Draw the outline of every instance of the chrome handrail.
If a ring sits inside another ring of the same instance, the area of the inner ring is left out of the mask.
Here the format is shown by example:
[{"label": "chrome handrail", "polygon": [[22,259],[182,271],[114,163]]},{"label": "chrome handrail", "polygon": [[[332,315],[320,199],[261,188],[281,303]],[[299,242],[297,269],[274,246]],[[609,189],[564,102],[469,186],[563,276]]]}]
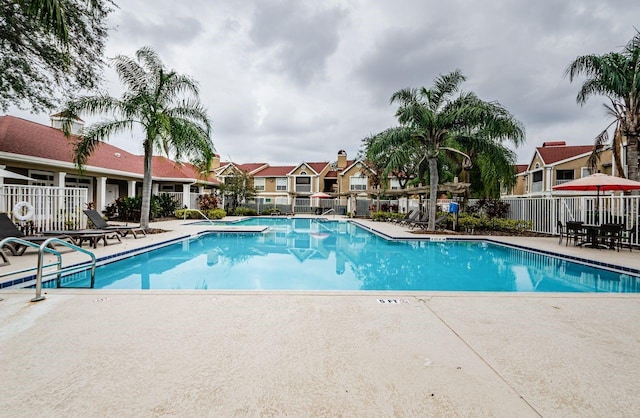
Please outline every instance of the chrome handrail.
[{"label": "chrome handrail", "polygon": [[[61,277],[63,273],[82,268],[85,266],[71,266],[67,268],[62,268],[62,260],[61,253],[49,247],[53,243],[61,245],[82,253],[89,255],[91,259],[91,280],[90,284],[92,289],[95,283],[95,269],[96,259],[95,255],[91,252],[75,245],[55,237],[52,237],[44,241],[41,245],[15,237],[9,237],[0,241],[0,250],[4,245],[14,242],[29,247],[38,249],[38,262],[37,267],[24,269],[2,274],[0,277],[4,277],[36,270],[36,292],[35,297],[30,301],[35,302],[45,299],[42,295],[42,284],[43,270],[48,267],[57,266],[57,271],[48,274],[57,274],[56,286],[60,288],[61,282]],[[44,252],[57,256],[57,261],[49,264],[44,264]]]},{"label": "chrome handrail", "polygon": [[[95,281],[95,271],[96,257],[92,252],[70,243],[55,237],[53,237],[44,241],[40,246],[38,258],[38,268],[36,276],[36,297],[30,301],[35,302],[45,298],[41,294],[44,257],[44,252],[54,253],[58,257],[59,263],[59,268],[57,272],[56,286],[60,288],[62,272],[66,270],[61,267],[61,253],[47,247],[53,243],[58,244],[90,256],[91,260],[91,275],[90,288],[93,288]],[[77,266],[66,269],[67,271],[78,267]]]},{"label": "chrome handrail", "polygon": [[214,224],[214,222],[207,217],[201,210],[197,209],[185,209],[184,211],[183,220],[186,221],[187,211],[194,211],[198,213],[211,224]]}]

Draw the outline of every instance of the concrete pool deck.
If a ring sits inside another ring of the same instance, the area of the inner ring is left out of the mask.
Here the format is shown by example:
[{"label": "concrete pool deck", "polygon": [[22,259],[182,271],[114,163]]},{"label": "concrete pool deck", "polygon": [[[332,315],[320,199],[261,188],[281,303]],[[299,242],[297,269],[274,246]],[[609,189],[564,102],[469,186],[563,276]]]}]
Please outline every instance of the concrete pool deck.
[{"label": "concrete pool deck", "polygon": [[[426,292],[135,291],[46,289],[46,300],[32,304],[33,289],[0,289],[0,383],[0,416],[409,416],[636,416],[640,406],[640,295],[606,294]],[[559,246],[556,238],[490,237],[521,245],[640,269],[640,252],[599,250]],[[99,246],[94,252],[99,257],[206,230],[207,226],[183,226],[181,221],[152,224],[171,231],[136,240],[126,237],[120,245]],[[416,237],[397,225],[359,221],[392,237]],[[10,258],[13,267],[34,262],[35,254]]]}]

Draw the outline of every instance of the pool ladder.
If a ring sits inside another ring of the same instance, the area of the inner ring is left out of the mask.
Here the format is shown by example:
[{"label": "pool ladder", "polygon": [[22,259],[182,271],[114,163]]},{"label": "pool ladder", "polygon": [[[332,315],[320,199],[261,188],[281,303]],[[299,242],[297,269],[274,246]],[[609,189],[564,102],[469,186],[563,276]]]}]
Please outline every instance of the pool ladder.
[{"label": "pool ladder", "polygon": [[[42,294],[42,279],[49,276],[56,275],[56,287],[61,287],[61,275],[86,270],[90,265],[91,273],[90,288],[93,288],[95,283],[95,272],[96,258],[93,253],[80,247],[55,237],[50,238],[46,240],[40,245],[15,237],[9,237],[0,241],[0,252],[6,243],[17,243],[24,246],[38,249],[38,260],[37,267],[23,269],[2,274],[0,278],[4,277],[28,272],[36,270],[35,297],[30,301],[35,302],[46,299]],[[61,245],[63,246],[90,256],[91,261],[62,268],[62,256],[60,252],[54,249],[48,247],[53,244]],[[44,261],[44,253],[56,255],[57,261],[47,264]],[[43,270],[50,267],[56,267],[56,269],[45,273]]]}]

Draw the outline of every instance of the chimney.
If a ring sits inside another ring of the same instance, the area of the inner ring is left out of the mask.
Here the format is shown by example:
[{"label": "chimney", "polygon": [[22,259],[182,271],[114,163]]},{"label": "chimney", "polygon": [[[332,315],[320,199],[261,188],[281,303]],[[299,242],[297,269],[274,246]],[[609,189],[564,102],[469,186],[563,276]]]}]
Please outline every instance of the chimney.
[{"label": "chimney", "polygon": [[566,146],[566,142],[564,141],[546,141],[548,142],[543,142],[543,147],[547,148],[550,147],[555,147]]},{"label": "chimney", "polygon": [[339,171],[344,170],[347,166],[347,154],[345,150],[340,150],[338,151],[337,170]]},{"label": "chimney", "polygon": [[[51,127],[62,130],[65,119],[64,111],[56,114],[50,115],[50,119]],[[71,124],[71,134],[78,135],[82,134],[85,122],[77,116]]]},{"label": "chimney", "polygon": [[216,169],[220,167],[220,158],[219,154],[215,153],[212,159],[211,166],[211,170]]}]

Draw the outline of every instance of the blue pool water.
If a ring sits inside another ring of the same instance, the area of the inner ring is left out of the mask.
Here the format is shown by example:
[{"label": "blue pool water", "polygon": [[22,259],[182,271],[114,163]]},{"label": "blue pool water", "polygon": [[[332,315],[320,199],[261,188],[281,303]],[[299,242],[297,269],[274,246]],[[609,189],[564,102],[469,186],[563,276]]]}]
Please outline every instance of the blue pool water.
[{"label": "blue pool water", "polygon": [[[389,241],[350,223],[302,218],[253,218],[243,225],[269,225],[269,230],[264,233],[207,233],[195,239],[187,240],[100,267],[96,271],[96,288],[113,289],[252,289],[307,290],[386,290],[409,291],[426,290],[449,291],[543,292],[640,292],[640,284],[636,277],[591,267],[544,255],[480,241]],[[63,279],[63,286],[86,287],[89,282],[88,275],[81,273]]]}]

